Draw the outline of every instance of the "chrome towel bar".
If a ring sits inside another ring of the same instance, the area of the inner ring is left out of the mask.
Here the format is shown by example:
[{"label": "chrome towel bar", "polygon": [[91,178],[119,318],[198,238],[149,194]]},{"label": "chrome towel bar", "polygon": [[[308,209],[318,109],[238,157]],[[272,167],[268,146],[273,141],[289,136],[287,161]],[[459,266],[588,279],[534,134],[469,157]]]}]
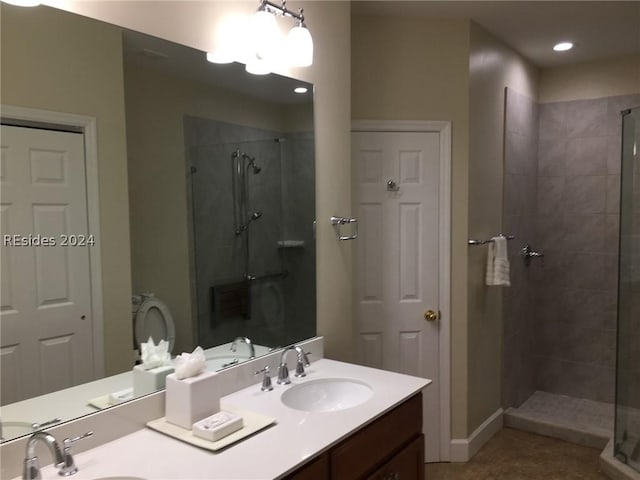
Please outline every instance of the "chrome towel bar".
[{"label": "chrome towel bar", "polygon": [[[470,239],[468,241],[468,245],[470,246],[479,245],[483,245],[494,242],[493,241],[493,239],[482,240]],[[498,236],[502,236],[504,237],[508,240],[512,240],[516,237],[512,235],[505,235],[501,234]]]}]

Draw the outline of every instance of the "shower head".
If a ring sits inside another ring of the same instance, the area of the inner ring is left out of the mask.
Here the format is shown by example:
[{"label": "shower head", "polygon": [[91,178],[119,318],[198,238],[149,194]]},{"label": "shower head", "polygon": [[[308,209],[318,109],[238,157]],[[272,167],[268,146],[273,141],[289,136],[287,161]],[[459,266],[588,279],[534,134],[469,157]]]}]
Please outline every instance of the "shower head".
[{"label": "shower head", "polygon": [[255,164],[255,157],[252,157],[245,153],[243,153],[242,157],[243,159],[248,161],[247,166],[247,168],[251,167],[253,171],[253,174],[259,174],[262,168]]}]

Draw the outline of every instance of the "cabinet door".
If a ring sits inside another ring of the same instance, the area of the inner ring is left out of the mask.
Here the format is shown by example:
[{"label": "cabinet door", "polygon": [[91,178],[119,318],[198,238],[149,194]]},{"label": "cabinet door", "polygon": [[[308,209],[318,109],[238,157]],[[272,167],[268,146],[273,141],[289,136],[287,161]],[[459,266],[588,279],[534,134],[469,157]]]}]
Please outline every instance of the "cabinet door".
[{"label": "cabinet door", "polygon": [[424,480],[424,437],[422,434],[410,443],[393,457],[377,471],[366,480]]},{"label": "cabinet door", "polygon": [[413,397],[367,426],[352,435],[331,451],[331,459],[330,463],[332,480],[355,480],[364,478],[378,466],[400,449],[412,439],[417,437],[422,432],[422,395],[419,393]]},{"label": "cabinet door", "polygon": [[290,475],[286,477],[286,480],[329,480],[329,467],[328,454],[326,453],[316,459],[311,461],[310,463],[300,468]]}]

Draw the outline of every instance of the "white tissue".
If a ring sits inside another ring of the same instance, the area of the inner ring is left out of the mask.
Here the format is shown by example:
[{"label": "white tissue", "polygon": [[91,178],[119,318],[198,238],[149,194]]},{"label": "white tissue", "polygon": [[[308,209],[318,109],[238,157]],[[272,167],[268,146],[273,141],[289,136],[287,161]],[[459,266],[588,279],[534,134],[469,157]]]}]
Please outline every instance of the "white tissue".
[{"label": "white tissue", "polygon": [[187,353],[182,353],[175,358],[175,375],[178,380],[189,378],[198,375],[206,369],[206,358],[203,349],[198,346],[191,354]]},{"label": "white tissue", "polygon": [[171,363],[171,356],[169,352],[169,343],[165,340],[160,340],[157,346],[155,344],[152,337],[150,335],[148,342],[140,344],[142,365],[145,370],[149,370],[154,368],[172,364]]}]

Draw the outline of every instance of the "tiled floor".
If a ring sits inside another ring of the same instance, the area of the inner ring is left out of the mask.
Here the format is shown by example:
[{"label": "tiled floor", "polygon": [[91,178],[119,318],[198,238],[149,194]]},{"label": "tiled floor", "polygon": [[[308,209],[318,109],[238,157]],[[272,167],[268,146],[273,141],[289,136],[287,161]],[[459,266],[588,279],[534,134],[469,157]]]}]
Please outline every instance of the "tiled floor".
[{"label": "tiled floor", "polygon": [[608,480],[598,469],[600,450],[572,444],[559,440],[513,429],[505,428],[496,434],[469,462],[462,464],[427,464],[425,470],[425,480]]},{"label": "tiled floor", "polygon": [[558,423],[567,423],[578,429],[601,431],[610,438],[613,431],[614,405],[586,399],[582,399],[540,391],[536,391],[533,395],[526,400],[517,410],[538,419]]}]

